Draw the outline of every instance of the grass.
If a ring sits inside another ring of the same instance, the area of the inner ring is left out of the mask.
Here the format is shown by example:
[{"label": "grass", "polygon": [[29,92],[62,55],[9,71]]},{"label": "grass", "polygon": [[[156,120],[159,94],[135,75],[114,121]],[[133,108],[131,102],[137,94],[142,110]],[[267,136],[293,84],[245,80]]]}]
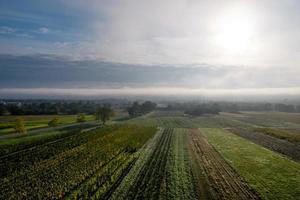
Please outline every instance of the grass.
[{"label": "grass", "polygon": [[[48,122],[57,116],[58,120],[58,125],[65,125],[69,124],[76,123],[77,115],[40,115],[34,116],[28,115],[26,116],[1,116],[0,119],[0,135],[3,135],[14,132],[14,128],[15,122],[17,118],[21,117],[24,119],[27,130],[31,130],[35,129],[48,127]],[[87,115],[86,118],[87,121],[91,121],[95,119],[93,115]]]},{"label": "grass", "polygon": [[64,132],[56,130],[57,131],[50,131],[44,132],[41,134],[32,135],[24,136],[9,138],[2,140],[0,140],[0,149],[2,145],[17,145],[21,143],[31,142],[42,139],[42,138],[49,137],[53,136],[53,137],[60,134],[63,134]]},{"label": "grass", "polygon": [[208,140],[225,159],[239,174],[243,176],[248,183],[265,199],[279,200],[299,199],[300,193],[300,164],[286,158],[280,155],[248,141],[233,134],[226,130],[214,128],[201,129],[201,130]]}]

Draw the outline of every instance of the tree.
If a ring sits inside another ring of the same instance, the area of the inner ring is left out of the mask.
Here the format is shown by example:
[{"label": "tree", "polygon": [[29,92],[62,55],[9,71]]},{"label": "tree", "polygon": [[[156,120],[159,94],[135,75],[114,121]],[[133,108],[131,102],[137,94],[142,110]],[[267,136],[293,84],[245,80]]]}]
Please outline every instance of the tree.
[{"label": "tree", "polygon": [[20,117],[20,119],[19,117],[16,121],[15,127],[14,127],[16,132],[21,134],[22,133],[26,133],[27,131],[24,121],[24,119]]},{"label": "tree", "polygon": [[286,104],[276,104],[275,103],[274,108],[276,111],[285,112],[294,112],[296,111],[294,105]]},{"label": "tree", "polygon": [[134,102],[131,107],[128,108],[128,114],[132,117],[138,116],[141,115],[141,106],[138,102]]},{"label": "tree", "polygon": [[58,118],[56,117],[54,118],[48,122],[48,126],[51,127],[56,127],[58,124]]},{"label": "tree", "polygon": [[150,101],[147,101],[141,104],[137,103],[139,102],[134,102],[127,110],[129,115],[132,117],[136,117],[150,112],[154,110],[155,110],[156,106],[156,103],[154,103]]},{"label": "tree", "polygon": [[102,107],[98,107],[95,114],[96,120],[102,120],[100,121],[104,124],[103,125],[107,122],[106,121],[110,120],[110,118],[114,116],[114,112],[113,109],[107,106],[100,106]]},{"label": "tree", "polygon": [[300,113],[300,105],[297,105],[296,107],[296,111]]},{"label": "tree", "polygon": [[141,106],[141,112],[144,114],[151,112],[151,111],[155,110],[156,106],[156,103],[149,101],[144,102]]},{"label": "tree", "polygon": [[77,121],[78,123],[82,123],[86,121],[86,119],[84,113],[81,113],[77,115]]},{"label": "tree", "polygon": [[5,106],[0,104],[0,116],[7,114],[8,111],[7,110]]}]

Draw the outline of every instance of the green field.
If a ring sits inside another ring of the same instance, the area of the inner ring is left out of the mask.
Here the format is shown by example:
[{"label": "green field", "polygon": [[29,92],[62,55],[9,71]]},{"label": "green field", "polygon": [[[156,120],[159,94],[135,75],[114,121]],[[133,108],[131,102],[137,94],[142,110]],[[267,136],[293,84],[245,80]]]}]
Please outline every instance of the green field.
[{"label": "green field", "polygon": [[[58,125],[65,125],[69,124],[76,123],[77,115],[39,115],[37,116],[0,116],[0,135],[2,135],[14,132],[14,128],[16,119],[20,117],[24,119],[27,130],[31,130],[35,129],[48,127],[48,122],[54,118],[58,118]],[[89,121],[95,120],[93,115],[86,115],[86,120]]]},{"label": "green field", "polygon": [[299,164],[271,151],[252,143],[233,134],[223,129],[201,129],[202,133],[206,136],[208,140],[220,153],[225,159],[239,174],[243,176],[248,183],[261,194],[264,199],[296,199],[300,197],[300,166]]}]

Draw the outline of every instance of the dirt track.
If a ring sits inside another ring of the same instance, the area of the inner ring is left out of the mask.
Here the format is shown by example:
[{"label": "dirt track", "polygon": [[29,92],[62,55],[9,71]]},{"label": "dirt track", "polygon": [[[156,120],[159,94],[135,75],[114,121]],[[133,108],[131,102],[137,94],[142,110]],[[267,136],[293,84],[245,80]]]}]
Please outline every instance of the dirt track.
[{"label": "dirt track", "polygon": [[255,143],[271,150],[285,155],[293,159],[298,162],[300,162],[300,147],[297,145],[285,140],[280,139],[267,135],[261,133],[257,133],[252,131],[251,132],[246,130],[234,128],[231,128],[230,131],[235,134],[239,136],[249,140]]},{"label": "dirt track", "polygon": [[203,169],[208,183],[210,187],[209,191],[210,195],[213,199],[226,199],[230,200],[237,199],[246,199],[244,200],[253,199],[260,199],[252,188],[250,188],[246,182],[238,175],[234,169],[230,167],[230,166],[207,141],[203,135],[196,129],[192,129],[189,134],[190,145],[192,149],[195,153],[199,169]]}]

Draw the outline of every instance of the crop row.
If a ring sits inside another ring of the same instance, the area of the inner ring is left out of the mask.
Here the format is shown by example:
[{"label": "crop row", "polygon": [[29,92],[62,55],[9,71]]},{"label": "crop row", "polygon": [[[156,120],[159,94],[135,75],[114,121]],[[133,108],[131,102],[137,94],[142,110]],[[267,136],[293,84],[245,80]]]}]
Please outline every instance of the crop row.
[{"label": "crop row", "polygon": [[141,170],[136,181],[132,185],[129,189],[126,195],[126,199],[145,199],[147,198],[158,199],[161,194],[166,190],[166,166],[167,158],[169,153],[169,149],[171,146],[171,142],[173,131],[173,129],[164,129],[164,131],[154,150],[149,158]]},{"label": "crop row", "polygon": [[203,169],[207,177],[210,187],[210,192],[211,196],[215,199],[259,199],[259,198],[252,188],[250,188],[246,182],[235,171],[231,166],[227,164],[224,160],[207,141],[204,137],[199,131],[194,129],[189,134],[191,144],[194,151],[199,155],[197,156],[199,167]]},{"label": "crop row", "polygon": [[[264,147],[273,151],[287,156],[298,162],[300,162],[300,146],[287,140],[276,138],[278,137],[273,137],[272,135],[266,134],[259,132],[243,129],[233,128],[232,128],[228,130],[235,134],[239,136]],[[257,128],[253,130],[261,130],[262,128]],[[263,128],[263,130],[267,129]]]},{"label": "crop row", "polygon": [[114,200],[125,199],[127,198],[127,195],[129,190],[137,180],[141,171],[147,162],[149,160],[155,149],[162,136],[163,130],[164,129],[159,129],[153,138],[152,138],[145,144],[143,148],[140,149],[137,153],[137,160],[134,165],[129,172],[124,178],[121,183],[116,189],[113,193],[110,199]]},{"label": "crop row", "polygon": [[107,192],[107,188],[110,188],[118,179],[122,174],[127,172],[131,165],[134,163],[135,159],[134,155],[128,152],[124,151],[118,155],[109,162],[95,173],[89,178],[83,182],[74,190],[70,192],[66,199],[95,199],[104,198]]},{"label": "crop row", "polygon": [[24,150],[28,149],[51,142],[64,138],[71,137],[75,134],[79,133],[81,129],[93,127],[95,125],[88,124],[84,124],[82,125],[81,125],[63,128],[57,131],[43,132],[39,134],[35,135],[25,135],[17,137],[9,138],[5,139],[0,142],[0,158],[9,156],[10,154],[14,154]]},{"label": "crop row", "polygon": [[[15,171],[7,176],[1,178],[1,194],[0,199],[10,199],[8,198],[19,199],[21,198],[34,199],[61,198],[68,194],[71,194],[79,188],[88,188],[80,190],[84,195],[93,188],[98,188],[97,190],[87,194],[89,195],[104,194],[117,178],[113,181],[107,177],[100,188],[97,184],[100,181],[95,181],[96,184],[92,184],[94,177],[96,180],[105,179],[100,174],[112,174],[120,175],[127,165],[132,161],[130,156],[146,142],[155,132],[155,128],[148,127],[148,128],[130,125],[126,125],[118,128],[107,134],[102,134],[100,129],[94,131],[95,135],[91,136],[89,140],[75,147],[67,149],[47,159],[42,160],[26,166]],[[120,167],[114,168],[108,168],[101,173],[101,168],[108,166],[110,162]],[[82,186],[86,184],[88,186]]]},{"label": "crop row", "polygon": [[300,164],[286,157],[258,145],[234,134],[227,130],[214,128],[212,129],[201,129],[201,131],[208,141],[233,168],[256,190],[263,199],[286,200],[291,199],[299,199],[300,183]]},{"label": "crop row", "polygon": [[166,167],[167,174],[167,178],[166,183],[167,189],[166,196],[160,198],[165,199],[196,199],[196,196],[194,192],[193,180],[191,171],[190,158],[187,146],[187,135],[188,129],[175,129],[169,154]]},{"label": "crop row", "polygon": [[1,162],[0,165],[1,173],[1,177],[8,176],[13,173],[17,170],[27,168],[32,165],[36,163],[52,157],[60,153],[76,147],[87,142],[92,140],[108,134],[118,128],[117,126],[113,127],[108,127],[102,130],[86,132],[82,133],[72,133],[71,135],[62,137],[55,140],[52,140],[48,142],[28,148],[23,149],[19,151],[0,157]]}]

